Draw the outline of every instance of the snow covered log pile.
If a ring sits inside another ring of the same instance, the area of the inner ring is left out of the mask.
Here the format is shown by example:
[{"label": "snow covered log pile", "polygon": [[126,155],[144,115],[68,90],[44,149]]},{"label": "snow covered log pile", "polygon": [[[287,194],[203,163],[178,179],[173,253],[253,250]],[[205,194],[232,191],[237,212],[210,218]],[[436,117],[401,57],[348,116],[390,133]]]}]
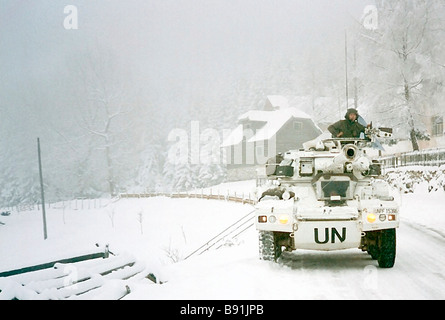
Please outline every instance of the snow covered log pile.
[{"label": "snow covered log pile", "polygon": [[394,187],[398,189],[403,193],[414,193],[415,191],[430,192],[445,191],[445,165],[438,167],[419,167],[415,166],[393,169],[389,170],[385,175],[385,180],[389,182]]},{"label": "snow covered log pile", "polygon": [[87,300],[91,299],[108,300],[119,300],[131,292],[130,286],[134,283],[148,277],[149,273],[144,262],[138,261],[130,254],[123,254],[116,256],[111,256],[107,258],[96,258],[73,263],[57,263],[52,267],[35,271],[19,273],[6,277],[0,277],[0,300]]}]

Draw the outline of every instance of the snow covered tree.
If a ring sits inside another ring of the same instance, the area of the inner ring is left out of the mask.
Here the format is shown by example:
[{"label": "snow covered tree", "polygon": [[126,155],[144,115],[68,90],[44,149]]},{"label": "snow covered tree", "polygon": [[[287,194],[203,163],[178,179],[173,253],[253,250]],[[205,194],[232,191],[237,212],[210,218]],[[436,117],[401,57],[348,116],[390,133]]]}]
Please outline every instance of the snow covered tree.
[{"label": "snow covered tree", "polygon": [[76,60],[77,64],[73,66],[78,77],[76,81],[80,84],[77,88],[80,98],[77,102],[77,124],[88,135],[84,137],[83,145],[87,145],[86,153],[92,156],[87,166],[95,168],[95,179],[105,181],[107,192],[113,197],[124,183],[120,177],[133,171],[130,164],[133,164],[134,155],[128,153],[127,146],[140,150],[133,142],[132,130],[134,126],[134,122],[130,115],[134,108],[134,99],[130,88],[120,80],[125,73],[112,53],[101,48],[93,48],[81,59]]},{"label": "snow covered tree", "polygon": [[226,168],[222,157],[221,142],[219,132],[214,129],[206,129],[201,133],[200,150],[200,162],[198,174],[198,180],[201,187],[207,187],[221,183],[226,178]]},{"label": "snow covered tree", "polygon": [[438,50],[438,46],[442,46],[444,25],[443,14],[443,3],[433,0],[389,0],[378,2],[378,27],[374,30],[368,30],[361,28],[360,53],[365,61],[361,73],[366,85],[366,101],[374,108],[370,111],[375,120],[385,122],[389,125],[404,129],[411,140],[413,149],[419,150],[418,140],[426,133],[425,115],[429,113],[427,108],[438,108],[433,98],[438,86],[442,86],[444,75],[433,62],[438,58],[433,55],[444,51]]},{"label": "snow covered tree", "polygon": [[135,189],[139,192],[156,192],[160,191],[163,179],[162,175],[163,173],[163,167],[165,154],[162,142],[164,140],[157,136],[156,130],[152,130],[155,128],[150,129],[154,136],[149,137],[140,153],[140,157],[137,169],[135,180],[128,183],[132,184],[129,189]]}]

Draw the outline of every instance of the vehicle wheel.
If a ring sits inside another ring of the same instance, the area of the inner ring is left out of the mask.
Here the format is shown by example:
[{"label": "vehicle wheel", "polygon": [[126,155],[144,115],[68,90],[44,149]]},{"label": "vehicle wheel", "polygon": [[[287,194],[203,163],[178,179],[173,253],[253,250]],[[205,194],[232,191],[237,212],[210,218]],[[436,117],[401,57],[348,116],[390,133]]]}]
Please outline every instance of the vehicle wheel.
[{"label": "vehicle wheel", "polygon": [[381,234],[380,234],[378,243],[379,243],[379,251],[378,261],[379,267],[384,268],[391,268],[395,265],[396,249],[396,229],[389,229],[387,230],[382,230]]},{"label": "vehicle wheel", "polygon": [[377,260],[379,256],[379,250],[377,246],[373,245],[374,246],[370,246],[367,252],[368,252],[368,253],[371,257],[373,260]]},{"label": "vehicle wheel", "polygon": [[278,245],[278,238],[273,232],[263,231],[259,231],[259,255],[261,260],[268,261],[274,261],[276,262],[281,255],[282,251],[281,245]]}]

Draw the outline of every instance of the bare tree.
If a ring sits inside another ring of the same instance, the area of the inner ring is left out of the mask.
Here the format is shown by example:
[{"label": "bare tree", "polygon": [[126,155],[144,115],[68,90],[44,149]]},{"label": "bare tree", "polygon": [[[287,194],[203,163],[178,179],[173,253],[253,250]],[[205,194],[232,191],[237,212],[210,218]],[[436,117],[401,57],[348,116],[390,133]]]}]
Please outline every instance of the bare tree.
[{"label": "bare tree", "polygon": [[124,74],[110,52],[105,52],[98,50],[90,50],[87,57],[79,62],[79,73],[83,86],[85,101],[79,114],[78,125],[91,135],[94,142],[95,149],[102,152],[105,163],[106,180],[109,194],[112,196],[116,195],[118,183],[116,175],[117,161],[116,150],[119,149],[119,144],[125,143],[125,133],[132,123],[127,116],[131,113],[132,106],[129,92],[120,79],[122,74]]}]

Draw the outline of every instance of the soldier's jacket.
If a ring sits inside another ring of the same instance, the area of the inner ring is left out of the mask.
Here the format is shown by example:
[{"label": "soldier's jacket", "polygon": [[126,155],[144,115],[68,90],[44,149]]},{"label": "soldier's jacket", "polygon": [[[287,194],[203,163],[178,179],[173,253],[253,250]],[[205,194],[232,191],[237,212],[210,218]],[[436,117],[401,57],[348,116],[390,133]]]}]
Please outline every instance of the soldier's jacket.
[{"label": "soldier's jacket", "polygon": [[341,138],[360,138],[360,134],[366,130],[367,129],[356,121],[353,122],[349,120],[341,120],[328,127],[329,132],[333,135],[334,138],[336,138],[340,132],[344,132]]}]

